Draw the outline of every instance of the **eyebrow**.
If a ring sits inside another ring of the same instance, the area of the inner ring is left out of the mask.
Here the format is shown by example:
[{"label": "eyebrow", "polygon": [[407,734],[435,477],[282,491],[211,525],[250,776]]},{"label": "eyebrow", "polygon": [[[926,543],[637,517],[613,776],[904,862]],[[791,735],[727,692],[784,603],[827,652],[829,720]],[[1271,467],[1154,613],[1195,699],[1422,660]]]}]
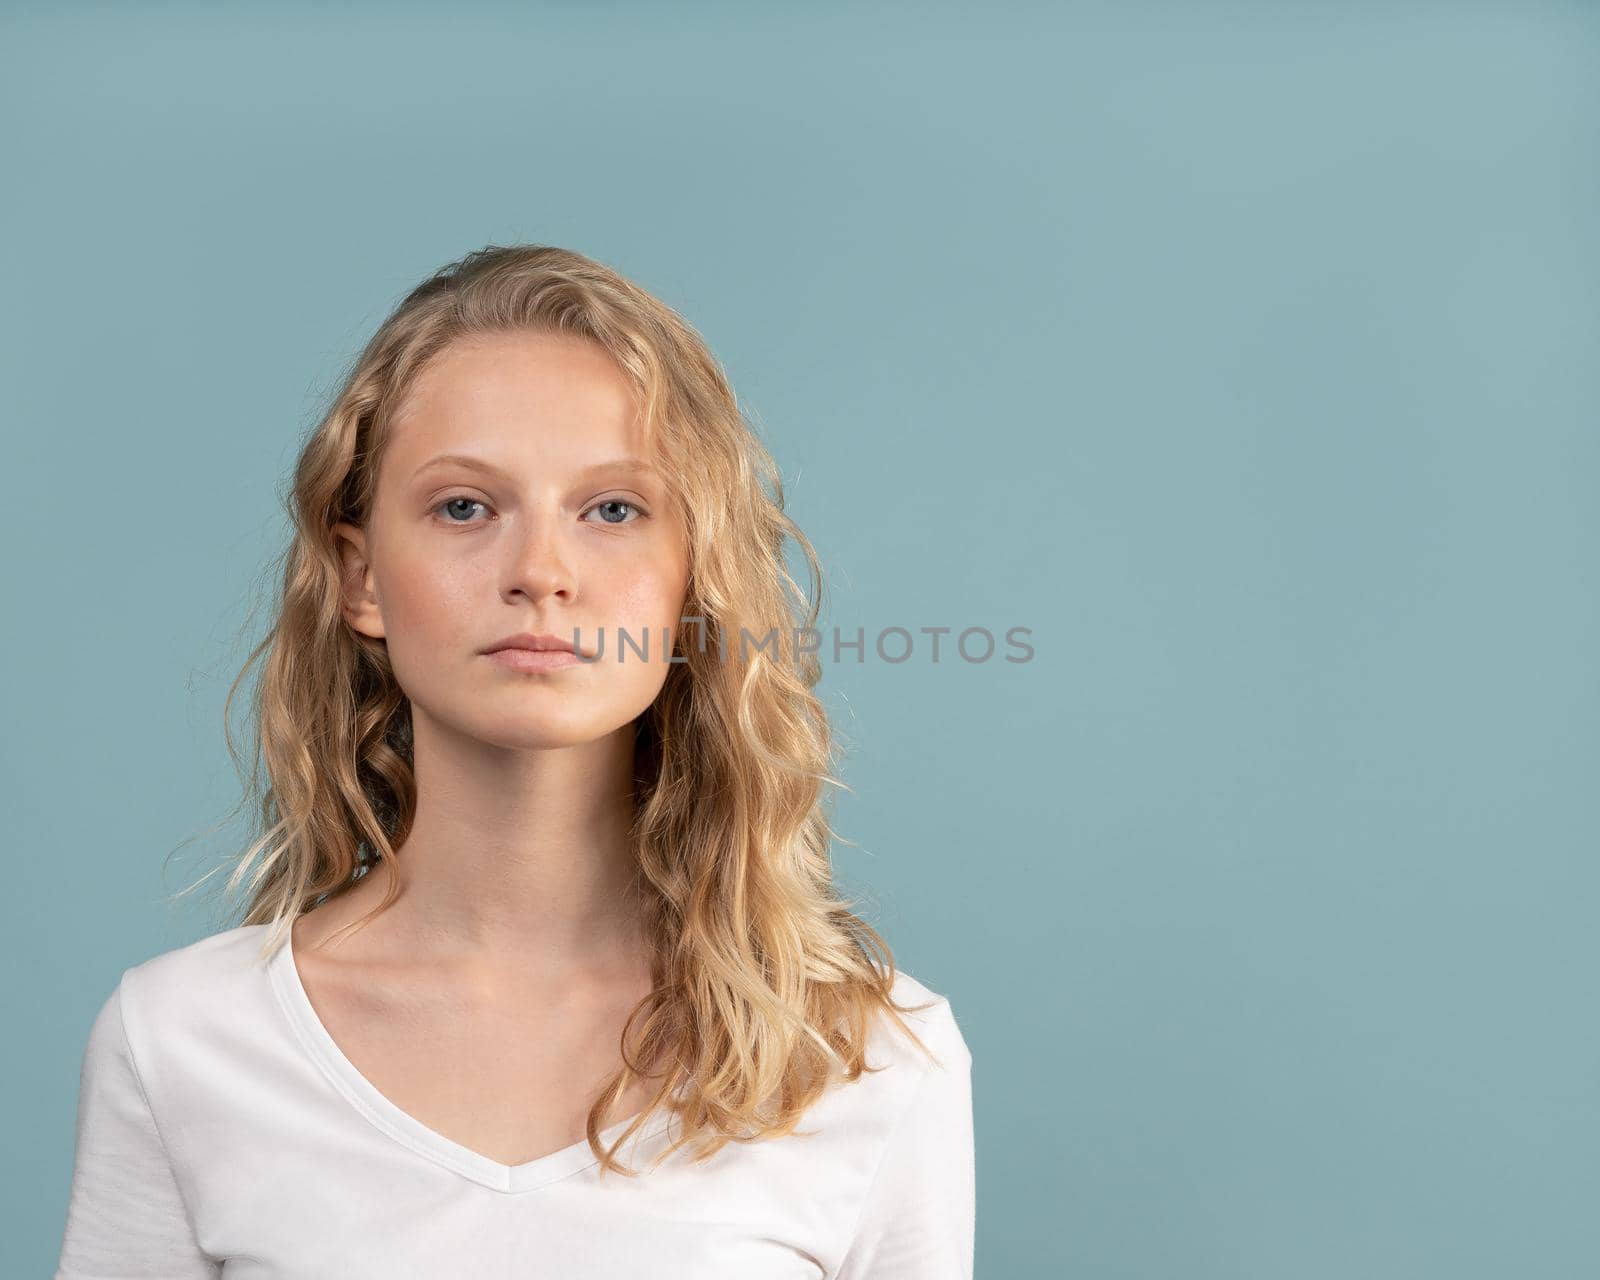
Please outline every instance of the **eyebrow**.
[{"label": "eyebrow", "polygon": [[[433,457],[419,466],[413,473],[413,479],[428,470],[447,465],[452,465],[493,475],[503,478],[510,478],[504,469],[485,459],[466,454],[445,454]],[[656,476],[656,469],[645,460],[634,458],[619,458],[596,463],[582,469],[578,474],[583,477],[602,472],[628,472],[643,476]]]}]

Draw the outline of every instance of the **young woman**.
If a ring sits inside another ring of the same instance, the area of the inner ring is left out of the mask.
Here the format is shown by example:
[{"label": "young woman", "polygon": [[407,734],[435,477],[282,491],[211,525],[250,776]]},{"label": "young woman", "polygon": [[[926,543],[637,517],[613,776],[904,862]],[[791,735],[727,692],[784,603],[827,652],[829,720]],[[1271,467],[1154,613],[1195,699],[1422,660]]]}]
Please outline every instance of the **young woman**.
[{"label": "young woman", "polygon": [[[784,512],[781,481],[704,342],[673,310],[603,265],[568,250],[517,245],[474,252],[419,285],[378,329],[297,460],[281,593],[255,696],[262,831],[228,884],[250,883],[244,923],[126,970],[93,1024],[83,1062],[75,1168],[57,1278],[584,1277],[600,1280],[964,1280],[972,1275],[975,1204],[970,1054],[947,1001],[895,967],[888,945],[834,890],[821,792],[835,761],[814,658],[793,633],[818,619],[821,579],[812,547]],[[808,561],[809,595],[786,570],[783,546],[792,536]]]}]

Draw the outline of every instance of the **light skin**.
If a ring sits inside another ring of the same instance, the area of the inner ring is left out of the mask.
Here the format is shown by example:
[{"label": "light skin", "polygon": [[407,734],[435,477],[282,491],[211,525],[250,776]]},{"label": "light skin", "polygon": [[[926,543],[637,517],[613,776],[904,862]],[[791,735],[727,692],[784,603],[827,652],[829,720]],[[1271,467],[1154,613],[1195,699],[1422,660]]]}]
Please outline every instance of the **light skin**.
[{"label": "light skin", "polygon": [[[470,337],[454,344],[426,366],[395,419],[366,527],[336,526],[344,568],[344,619],[360,634],[382,640],[412,711],[418,807],[394,867],[385,860],[351,889],[295,922],[295,955],[309,996],[345,1053],[390,1098],[431,1126],[507,1164],[566,1144],[600,1081],[621,1063],[616,1045],[626,1013],[650,988],[649,954],[637,911],[636,870],[626,831],[633,814],[634,721],[653,703],[670,670],[661,635],[678,636],[690,572],[684,522],[660,476],[649,465],[632,387],[602,347],[569,335],[520,333]],[[503,666],[481,651],[514,632],[553,633],[592,653],[604,629],[604,660],[534,673]],[[401,897],[373,921],[314,953],[312,947],[380,902],[392,874],[400,877]],[[648,661],[631,650],[617,661],[616,633],[650,637]],[[433,460],[467,454],[495,469]],[[629,1115],[645,1095],[637,1092],[615,1115]]]}]

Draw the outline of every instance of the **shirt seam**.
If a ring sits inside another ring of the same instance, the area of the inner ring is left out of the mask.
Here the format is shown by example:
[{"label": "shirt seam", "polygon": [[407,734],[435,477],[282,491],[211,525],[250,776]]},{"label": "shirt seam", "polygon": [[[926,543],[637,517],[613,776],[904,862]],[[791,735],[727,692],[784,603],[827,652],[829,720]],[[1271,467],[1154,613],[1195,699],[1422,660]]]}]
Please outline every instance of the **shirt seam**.
[{"label": "shirt seam", "polygon": [[[458,1177],[502,1195],[522,1197],[587,1172],[600,1161],[591,1151],[584,1153],[584,1164],[546,1174],[544,1180],[519,1186],[519,1168],[503,1166],[471,1152],[458,1152],[452,1142],[411,1118],[418,1132],[403,1120],[394,1119],[365,1095],[372,1086],[325,1042],[326,1028],[315,1022],[302,1003],[289,943],[287,939],[272,957],[268,975],[275,1001],[300,1049],[327,1084],[368,1123],[389,1139],[414,1155],[435,1164]],[[671,1112],[661,1112],[628,1140],[636,1147],[664,1130],[674,1120]]]},{"label": "shirt seam", "polygon": [[844,1240],[844,1247],[836,1266],[829,1271],[824,1280],[835,1280],[849,1261],[874,1194],[894,1146],[915,1108],[938,1070],[947,1069],[942,1063],[938,1066],[928,1066],[895,1121],[874,1165],[873,1171],[862,1197],[861,1205]]},{"label": "shirt seam", "polygon": [[200,1246],[195,1217],[146,1086],[128,1030],[126,992],[128,974],[124,974],[117,987],[117,1001],[119,1032],[128,1056],[133,1077],[157,1138],[158,1144],[182,1206],[191,1241],[198,1252],[212,1262],[220,1261]]}]

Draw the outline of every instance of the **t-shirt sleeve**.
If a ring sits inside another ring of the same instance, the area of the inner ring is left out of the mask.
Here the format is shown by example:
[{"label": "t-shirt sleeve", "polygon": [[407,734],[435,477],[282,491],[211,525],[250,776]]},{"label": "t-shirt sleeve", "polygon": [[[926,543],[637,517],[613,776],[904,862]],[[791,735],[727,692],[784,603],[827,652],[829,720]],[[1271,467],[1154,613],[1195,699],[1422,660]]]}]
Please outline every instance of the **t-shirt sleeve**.
[{"label": "t-shirt sleeve", "polygon": [[892,1133],[864,1202],[859,1222],[834,1280],[972,1280],[974,1265],[975,1163],[971,1076],[971,1055],[946,1005],[940,1045],[928,1044],[943,1059],[939,1067],[930,1065]]},{"label": "t-shirt sleeve", "polygon": [[81,1067],[75,1157],[64,1236],[55,1280],[102,1280],[106,1278],[161,1277],[165,1280],[196,1280],[221,1276],[220,1264],[200,1249],[129,1045],[122,1016],[126,974],[93,1022]]}]

